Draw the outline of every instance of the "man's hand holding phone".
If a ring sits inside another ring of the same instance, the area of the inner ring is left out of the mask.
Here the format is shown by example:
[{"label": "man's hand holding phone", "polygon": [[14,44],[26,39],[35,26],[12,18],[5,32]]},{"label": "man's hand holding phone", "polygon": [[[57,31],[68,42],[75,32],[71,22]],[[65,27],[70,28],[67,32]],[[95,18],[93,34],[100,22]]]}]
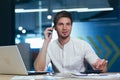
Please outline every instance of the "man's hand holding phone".
[{"label": "man's hand holding phone", "polygon": [[50,41],[52,37],[53,27],[49,27],[48,29],[47,27],[44,33],[44,36],[45,40]]}]

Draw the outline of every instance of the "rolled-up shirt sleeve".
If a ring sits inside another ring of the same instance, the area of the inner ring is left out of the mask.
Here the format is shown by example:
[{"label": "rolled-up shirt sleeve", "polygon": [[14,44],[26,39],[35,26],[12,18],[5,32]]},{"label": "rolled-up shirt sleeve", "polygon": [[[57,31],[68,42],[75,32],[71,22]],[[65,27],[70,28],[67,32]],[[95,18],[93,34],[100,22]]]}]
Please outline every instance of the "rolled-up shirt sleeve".
[{"label": "rolled-up shirt sleeve", "polygon": [[86,42],[85,49],[85,58],[91,66],[93,64],[95,63],[98,58],[99,60],[99,58],[93,49],[92,46],[87,43]]}]

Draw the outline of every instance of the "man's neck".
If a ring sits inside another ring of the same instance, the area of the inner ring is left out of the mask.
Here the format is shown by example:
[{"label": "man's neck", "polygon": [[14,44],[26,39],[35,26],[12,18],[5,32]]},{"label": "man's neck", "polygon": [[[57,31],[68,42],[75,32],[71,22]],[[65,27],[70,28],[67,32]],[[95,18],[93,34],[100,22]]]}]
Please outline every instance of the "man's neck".
[{"label": "man's neck", "polygon": [[64,38],[59,38],[58,40],[61,45],[64,46],[68,41],[69,43],[70,37],[65,38],[63,39]]}]

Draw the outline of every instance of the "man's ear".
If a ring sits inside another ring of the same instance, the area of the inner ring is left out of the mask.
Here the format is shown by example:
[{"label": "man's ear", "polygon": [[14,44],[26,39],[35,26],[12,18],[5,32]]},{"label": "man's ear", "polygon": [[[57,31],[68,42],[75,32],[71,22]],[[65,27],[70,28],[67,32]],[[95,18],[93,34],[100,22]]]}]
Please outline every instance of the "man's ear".
[{"label": "man's ear", "polygon": [[56,26],[54,29],[56,30]]},{"label": "man's ear", "polygon": [[56,26],[55,25],[53,26],[56,31]]}]

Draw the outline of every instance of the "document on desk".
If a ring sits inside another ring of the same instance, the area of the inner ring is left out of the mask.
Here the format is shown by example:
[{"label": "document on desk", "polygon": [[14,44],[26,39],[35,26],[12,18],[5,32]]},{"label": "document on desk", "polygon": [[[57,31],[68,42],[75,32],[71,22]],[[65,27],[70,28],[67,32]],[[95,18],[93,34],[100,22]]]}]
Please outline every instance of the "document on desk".
[{"label": "document on desk", "polygon": [[99,74],[86,74],[76,73],[72,73],[73,76],[77,78],[88,78],[92,79],[90,78],[99,79],[115,79],[113,78],[117,79],[120,79],[120,73],[107,74],[101,74],[103,73]]},{"label": "document on desk", "polygon": [[31,76],[15,76],[10,80],[34,80],[39,79],[52,80],[60,80],[62,77],[49,76],[43,75],[31,75],[33,76],[29,75]]}]

